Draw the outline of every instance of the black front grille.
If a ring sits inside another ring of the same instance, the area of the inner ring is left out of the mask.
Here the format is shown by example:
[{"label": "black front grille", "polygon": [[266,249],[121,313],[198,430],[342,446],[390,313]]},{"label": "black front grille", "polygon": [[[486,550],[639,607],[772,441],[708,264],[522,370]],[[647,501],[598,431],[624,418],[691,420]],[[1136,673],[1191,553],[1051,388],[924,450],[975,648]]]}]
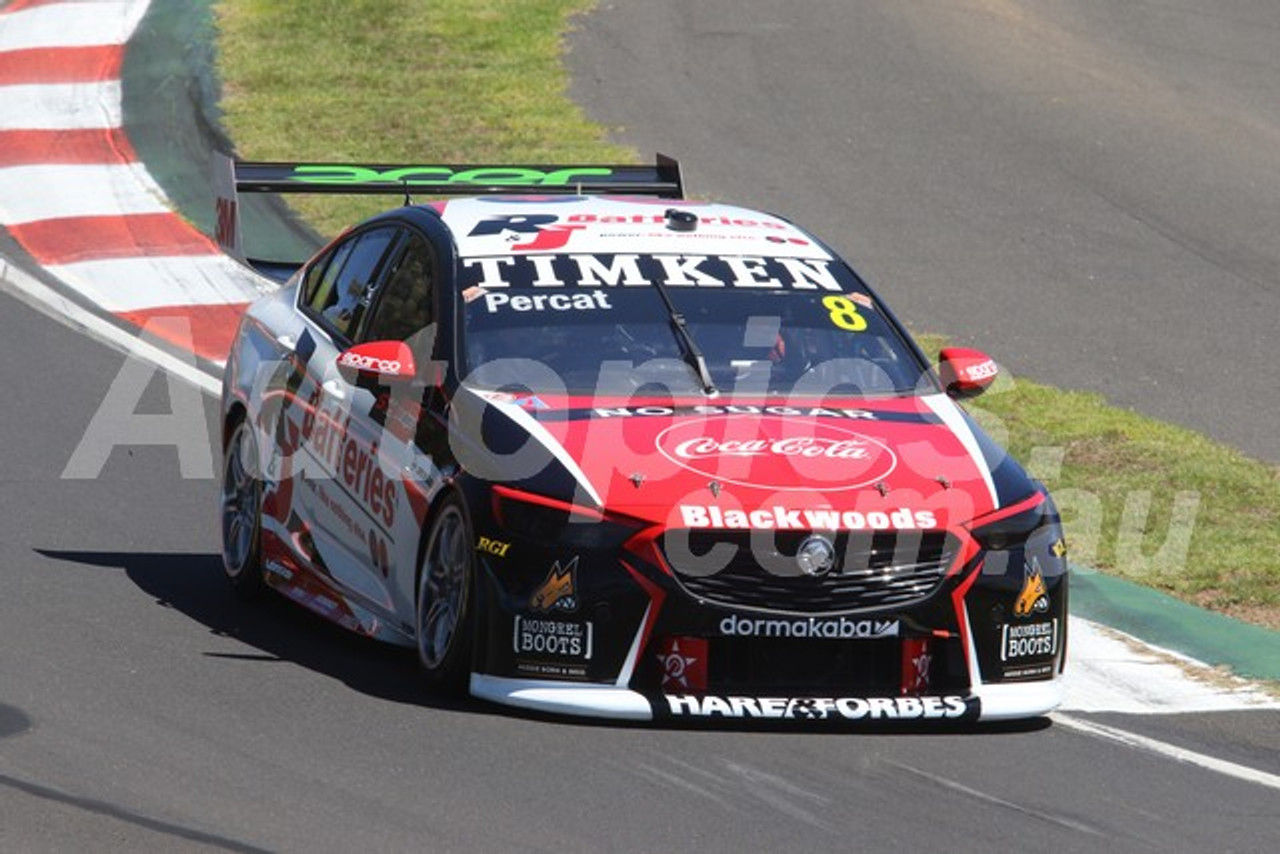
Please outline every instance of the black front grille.
[{"label": "black front grille", "polygon": [[[709,641],[707,659],[707,692],[722,694],[821,696],[892,696],[900,693],[902,676],[902,642],[898,639],[864,640],[849,644],[833,643],[829,640],[757,638],[714,638]],[[958,639],[935,640],[931,641],[931,660],[928,692],[932,693],[963,692],[969,687],[963,649]]]},{"label": "black front grille", "polygon": [[906,605],[924,599],[936,589],[959,550],[957,538],[940,531],[889,531],[818,534],[830,538],[835,550],[835,566],[823,575],[808,575],[801,570],[795,555],[812,532],[739,531],[735,530],[680,530],[668,532],[663,538],[662,551],[679,584],[693,597],[724,606],[811,614],[838,613]]},{"label": "black front grille", "polygon": [[897,639],[860,641],[856,645],[836,644],[824,640],[716,638],[710,641],[707,668],[708,673],[707,690],[714,693],[729,693],[818,695],[829,693],[880,696],[898,694],[901,680],[901,644]]}]

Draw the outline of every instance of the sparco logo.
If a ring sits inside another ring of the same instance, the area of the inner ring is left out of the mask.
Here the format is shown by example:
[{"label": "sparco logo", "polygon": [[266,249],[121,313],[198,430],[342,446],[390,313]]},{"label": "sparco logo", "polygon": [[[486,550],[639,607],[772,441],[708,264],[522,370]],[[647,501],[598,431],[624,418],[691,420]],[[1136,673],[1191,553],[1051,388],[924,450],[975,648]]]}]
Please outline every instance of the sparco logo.
[{"label": "sparco logo", "polygon": [[402,369],[401,361],[383,359],[365,354],[350,352],[343,352],[339,358],[339,364],[358,370],[390,374],[399,373]]},{"label": "sparco logo", "polygon": [[876,439],[819,421],[771,416],[734,415],[721,418],[694,419],[676,424],[661,432],[656,439],[657,450],[676,465],[726,483],[775,491],[823,489],[846,490],[861,488],[887,476],[896,466],[896,456],[886,445]]},{"label": "sparco logo", "polygon": [[899,620],[853,620],[842,617],[835,619],[802,618],[797,619],[753,618],[732,615],[721,620],[719,627],[722,634],[729,637],[798,638],[816,638],[839,639],[896,637],[899,632]]}]

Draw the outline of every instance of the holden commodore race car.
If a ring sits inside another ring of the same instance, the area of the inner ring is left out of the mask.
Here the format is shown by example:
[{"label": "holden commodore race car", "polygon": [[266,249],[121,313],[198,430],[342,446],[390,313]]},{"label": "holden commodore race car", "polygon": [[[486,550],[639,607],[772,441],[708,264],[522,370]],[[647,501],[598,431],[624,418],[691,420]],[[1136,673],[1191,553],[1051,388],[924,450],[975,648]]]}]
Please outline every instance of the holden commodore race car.
[{"label": "holden commodore race car", "polygon": [[[226,576],[245,595],[269,588],[362,635],[416,648],[426,679],[493,701],[542,711],[630,719],[718,718],[963,721],[1041,716],[1060,703],[1066,646],[1067,568],[1059,516],[1047,491],[990,439],[960,404],[997,380],[996,362],[974,349],[947,348],[933,367],[876,292],[820,239],[777,215],[684,197],[678,164],[660,156],[654,166],[510,167],[226,163],[236,191],[404,193],[406,203],[352,227],[300,266],[259,265],[284,285],[246,311],[227,361],[222,399],[221,525]],[[235,195],[220,202],[222,235],[234,247]]]}]

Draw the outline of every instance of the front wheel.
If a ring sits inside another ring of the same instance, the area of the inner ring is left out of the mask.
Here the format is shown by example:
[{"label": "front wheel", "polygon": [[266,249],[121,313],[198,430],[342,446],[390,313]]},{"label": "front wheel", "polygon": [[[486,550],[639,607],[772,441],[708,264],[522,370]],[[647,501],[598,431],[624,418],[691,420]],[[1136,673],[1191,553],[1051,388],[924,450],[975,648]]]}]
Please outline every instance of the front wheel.
[{"label": "front wheel", "polygon": [[225,449],[220,497],[223,565],[225,573],[236,593],[247,598],[257,594],[264,587],[260,551],[262,488],[256,439],[248,420],[241,420],[235,427]]},{"label": "front wheel", "polygon": [[423,553],[418,579],[416,603],[416,638],[420,663],[431,683],[458,689],[469,673],[472,626],[473,544],[466,515],[460,500],[451,496],[439,509],[433,518]]}]

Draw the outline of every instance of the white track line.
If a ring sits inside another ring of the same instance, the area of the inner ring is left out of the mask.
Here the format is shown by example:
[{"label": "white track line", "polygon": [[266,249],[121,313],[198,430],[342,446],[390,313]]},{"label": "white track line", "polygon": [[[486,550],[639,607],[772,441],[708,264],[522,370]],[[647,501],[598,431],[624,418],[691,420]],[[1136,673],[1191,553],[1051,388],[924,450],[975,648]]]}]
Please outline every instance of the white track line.
[{"label": "white track line", "polygon": [[220,396],[221,379],[201,369],[190,360],[184,360],[118,327],[65,298],[0,256],[0,290],[7,292],[48,316],[75,330],[81,331],[123,353],[138,358],[190,383],[212,397]]},{"label": "white track line", "polygon": [[1114,727],[1056,712],[1051,716],[1056,724],[1096,737],[1112,741],[1134,749],[1141,750],[1209,770],[1247,782],[1280,790],[1280,776],[1224,760]]}]

